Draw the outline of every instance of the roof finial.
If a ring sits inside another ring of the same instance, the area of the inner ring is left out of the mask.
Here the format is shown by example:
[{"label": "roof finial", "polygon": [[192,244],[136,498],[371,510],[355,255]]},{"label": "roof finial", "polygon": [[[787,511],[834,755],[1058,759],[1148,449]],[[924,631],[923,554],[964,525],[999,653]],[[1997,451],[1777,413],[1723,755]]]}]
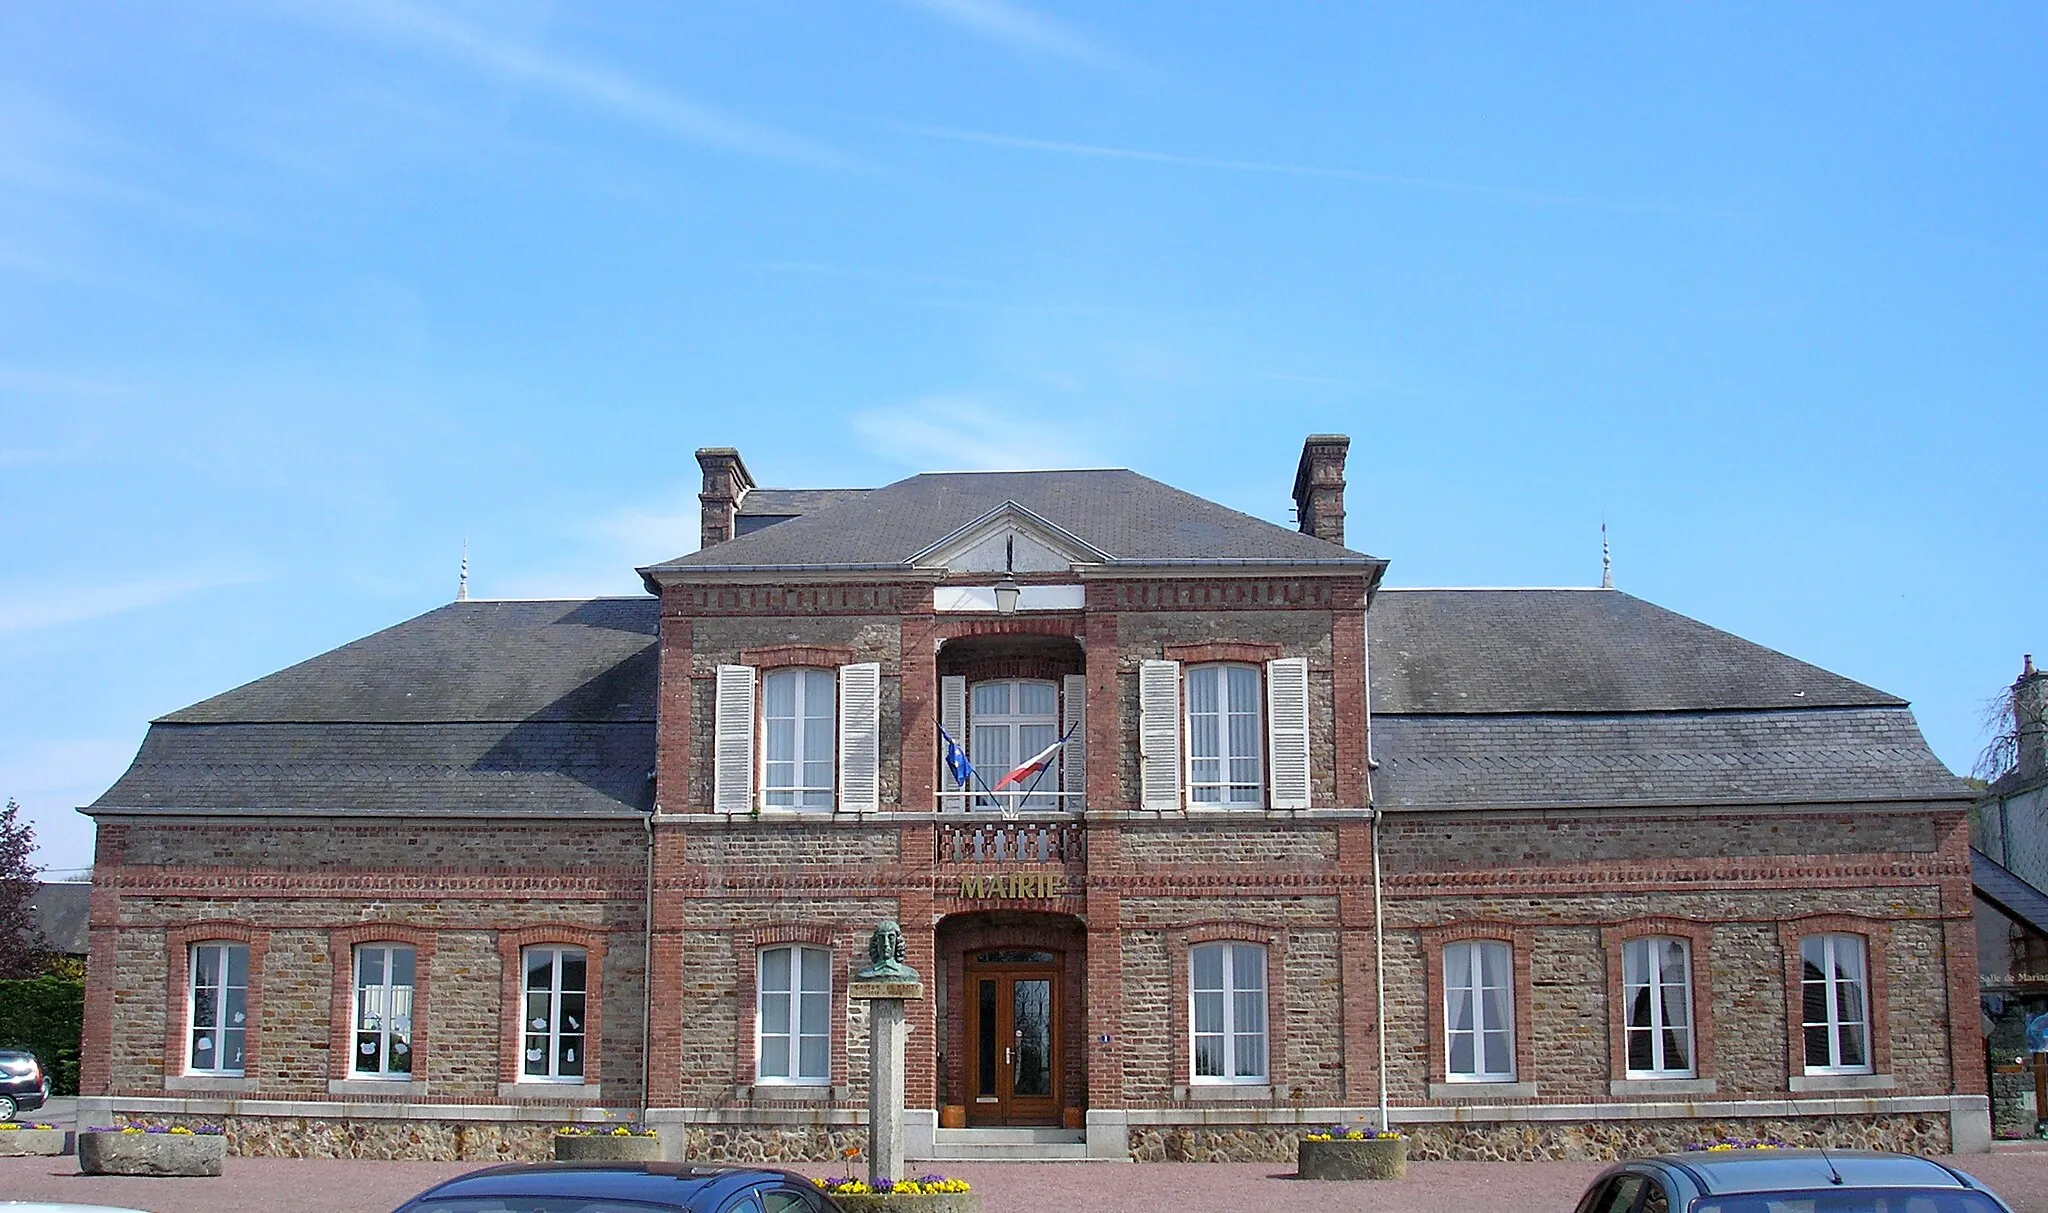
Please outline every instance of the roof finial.
[{"label": "roof finial", "polygon": [[1607,526],[1603,517],[1601,523],[1602,555],[1602,579],[1601,588],[1610,590],[1614,588],[1612,576],[1611,555],[1607,532]]},{"label": "roof finial", "polygon": [[467,538],[465,533],[463,540],[458,586],[458,592],[456,598],[458,602],[468,600],[468,573]]}]

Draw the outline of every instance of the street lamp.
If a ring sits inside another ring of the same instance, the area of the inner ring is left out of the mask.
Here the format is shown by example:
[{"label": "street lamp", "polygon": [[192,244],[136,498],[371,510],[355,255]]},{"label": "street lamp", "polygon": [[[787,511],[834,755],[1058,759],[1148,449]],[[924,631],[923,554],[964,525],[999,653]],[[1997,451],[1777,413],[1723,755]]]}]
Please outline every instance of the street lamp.
[{"label": "street lamp", "polygon": [[993,587],[997,612],[1002,615],[1011,615],[1016,612],[1020,595],[1020,587],[1013,577],[1007,574]]}]

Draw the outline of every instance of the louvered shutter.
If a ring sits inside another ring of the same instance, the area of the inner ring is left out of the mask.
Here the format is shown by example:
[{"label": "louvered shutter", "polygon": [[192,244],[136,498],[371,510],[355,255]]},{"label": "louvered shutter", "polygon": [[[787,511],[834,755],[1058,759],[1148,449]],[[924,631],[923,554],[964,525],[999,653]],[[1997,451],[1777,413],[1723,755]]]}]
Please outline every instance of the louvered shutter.
[{"label": "louvered shutter", "polygon": [[1162,660],[1144,660],[1140,670],[1140,761],[1141,808],[1157,810],[1181,809],[1182,759],[1181,736],[1180,663]]},{"label": "louvered shutter", "polygon": [[[940,681],[940,725],[965,753],[969,744],[967,733],[967,682],[963,676],[941,676]],[[943,764],[943,740],[938,746],[939,758],[938,787],[948,794],[941,802],[942,809],[962,810],[967,807],[966,797]]]},{"label": "louvered shutter", "polygon": [[840,810],[846,812],[874,812],[879,810],[880,663],[862,663],[843,666],[838,670]]},{"label": "louvered shutter", "polygon": [[1310,801],[1310,755],[1308,721],[1308,664],[1305,658],[1285,658],[1266,663],[1268,742],[1270,773],[1270,807],[1277,809],[1307,809]]},{"label": "louvered shutter", "polygon": [[1068,739],[1060,759],[1065,792],[1072,794],[1062,802],[1061,808],[1071,811],[1079,811],[1085,807],[1086,775],[1086,734],[1085,713],[1087,682],[1086,675],[1069,675],[1064,678],[1062,702],[1062,732]]},{"label": "louvered shutter", "polygon": [[754,809],[756,710],[756,670],[752,667],[740,665],[721,665],[717,668],[714,734],[714,808],[721,813],[748,813]]}]

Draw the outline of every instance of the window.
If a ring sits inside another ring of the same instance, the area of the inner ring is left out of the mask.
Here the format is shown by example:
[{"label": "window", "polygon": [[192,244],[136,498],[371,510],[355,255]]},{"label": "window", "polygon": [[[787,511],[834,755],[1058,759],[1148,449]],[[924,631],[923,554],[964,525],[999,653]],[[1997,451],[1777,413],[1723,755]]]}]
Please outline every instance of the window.
[{"label": "window", "polygon": [[1499,941],[1467,941],[1448,944],[1443,953],[1445,976],[1446,1075],[1449,1081],[1514,1081],[1510,946]]},{"label": "window", "polygon": [[584,949],[567,947],[532,947],[524,951],[524,1043],[521,1074],[522,1081],[582,1082],[584,1075],[588,959]]},{"label": "window", "polygon": [[[981,682],[972,685],[970,758],[980,777],[991,786],[1011,770],[1059,740],[1058,689],[1054,682],[1018,680]],[[977,797],[976,808],[1057,809],[1058,797],[1050,795],[1010,797],[1007,788],[1001,797]],[[1061,786],[1058,755],[1042,774],[1023,780],[1018,791],[1057,792]]]},{"label": "window", "polygon": [[1676,938],[1645,937],[1627,940],[1623,946],[1623,971],[1626,1043],[1626,1075],[1631,1078],[1690,1077],[1694,1072],[1690,1004],[1688,943]]},{"label": "window", "polygon": [[241,1076],[244,1071],[244,1045],[247,1026],[248,946],[236,943],[194,944],[190,956],[190,1045],[186,1071],[195,1074]]},{"label": "window", "polygon": [[765,742],[763,792],[765,806],[829,811],[833,807],[835,754],[836,673],[814,669],[785,669],[768,672],[762,679]]},{"label": "window", "polygon": [[1190,801],[1193,805],[1256,806],[1262,804],[1261,679],[1257,668],[1239,665],[1196,666],[1187,672],[1186,693]]},{"label": "window", "polygon": [[1871,1067],[1868,1045],[1868,1005],[1864,939],[1857,935],[1831,934],[1804,937],[1801,941],[1803,1025],[1806,1073],[1868,1073]]},{"label": "window", "polygon": [[1268,1079],[1266,950],[1257,944],[1212,943],[1190,949],[1190,1009],[1193,1062],[1191,1075],[1194,1082],[1223,1083],[1259,1083]]},{"label": "window", "polygon": [[379,944],[358,946],[355,950],[354,1050],[351,1059],[351,1073],[364,1077],[402,1077],[412,1074],[413,1017],[415,950],[408,946]]},{"label": "window", "polygon": [[757,1078],[764,1083],[819,1085],[828,1083],[831,997],[830,953],[822,948],[785,946],[765,949],[759,954]]}]

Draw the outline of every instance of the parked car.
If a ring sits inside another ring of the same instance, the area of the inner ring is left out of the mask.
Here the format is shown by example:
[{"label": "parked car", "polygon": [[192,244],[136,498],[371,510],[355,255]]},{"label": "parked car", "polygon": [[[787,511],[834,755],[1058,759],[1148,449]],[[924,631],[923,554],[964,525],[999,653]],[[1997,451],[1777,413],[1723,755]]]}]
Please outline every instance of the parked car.
[{"label": "parked car", "polygon": [[429,1188],[403,1205],[397,1213],[613,1213],[667,1211],[674,1213],[843,1213],[837,1203],[803,1175],[772,1169],[653,1162],[647,1163],[551,1163],[502,1165],[472,1172]]},{"label": "parked car", "polygon": [[17,1111],[31,1111],[42,1107],[49,1097],[50,1081],[34,1054],[22,1051],[0,1050],[0,1121],[12,1120]]},{"label": "parked car", "polygon": [[2012,1213],[2002,1200],[1971,1176],[1931,1159],[1876,1151],[1827,1151],[1807,1149],[1739,1149],[1669,1154],[1626,1161],[1607,1169],[1591,1183],[1575,1213]]}]

